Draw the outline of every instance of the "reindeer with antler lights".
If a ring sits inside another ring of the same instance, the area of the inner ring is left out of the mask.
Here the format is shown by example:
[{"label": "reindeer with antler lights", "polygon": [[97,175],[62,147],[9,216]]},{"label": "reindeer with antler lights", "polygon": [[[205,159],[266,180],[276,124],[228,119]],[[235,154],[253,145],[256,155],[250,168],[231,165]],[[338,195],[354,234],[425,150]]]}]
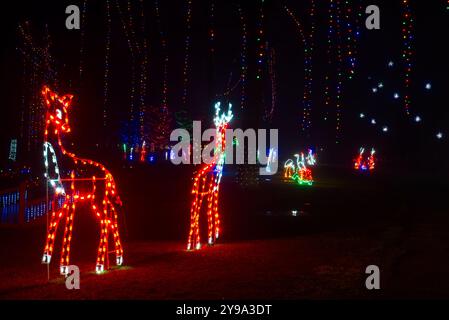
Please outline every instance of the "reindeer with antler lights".
[{"label": "reindeer with antler lights", "polygon": [[207,208],[208,240],[208,245],[213,245],[219,237],[220,231],[220,219],[218,210],[219,188],[225,159],[226,139],[226,129],[233,116],[231,109],[233,105],[229,104],[228,111],[220,114],[220,102],[215,103],[215,115],[214,122],[216,129],[214,155],[211,162],[204,165],[195,175],[193,181],[193,186],[192,190],[193,200],[190,213],[190,229],[188,237],[188,242],[187,249],[190,250],[196,249],[197,250],[201,248],[199,219],[204,197],[206,197]]},{"label": "reindeer with antler lights", "polygon": [[[46,106],[44,141],[44,159],[46,170],[45,175],[53,192],[54,198],[54,204],[50,217],[42,263],[49,264],[54,252],[56,232],[62,220],[65,219],[65,223],[60,264],[60,273],[67,276],[70,259],[70,248],[76,208],[80,203],[87,202],[100,223],[101,230],[95,271],[99,274],[103,272],[108,262],[108,247],[110,234],[112,234],[117,265],[123,265],[123,249],[119,234],[118,219],[116,205],[122,205],[116,190],[116,184],[112,175],[102,164],[88,159],[81,158],[66,150],[62,141],[62,135],[70,133],[69,118],[68,112],[71,107],[73,96],[68,94],[60,96],[45,85],[42,91],[43,98]],[[58,156],[71,167],[70,173],[59,171]],[[56,209],[56,201],[62,197],[63,201],[60,208]]]}]

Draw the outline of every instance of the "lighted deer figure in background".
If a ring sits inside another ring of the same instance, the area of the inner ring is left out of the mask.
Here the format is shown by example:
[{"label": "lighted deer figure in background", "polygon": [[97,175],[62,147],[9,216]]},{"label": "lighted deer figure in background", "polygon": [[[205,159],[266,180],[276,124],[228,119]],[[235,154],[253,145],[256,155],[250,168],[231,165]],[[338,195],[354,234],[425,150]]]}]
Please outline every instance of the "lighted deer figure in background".
[{"label": "lighted deer figure in background", "polygon": [[204,197],[206,196],[207,208],[208,236],[208,244],[211,245],[218,239],[220,231],[220,221],[218,209],[219,187],[225,158],[226,140],[226,129],[233,116],[230,103],[227,113],[220,114],[220,102],[215,103],[215,115],[214,122],[216,129],[214,155],[212,161],[204,166],[194,175],[192,192],[193,196],[193,200],[190,213],[190,229],[188,237],[188,242],[187,249],[201,249],[199,218]]},{"label": "lighted deer figure in background", "polygon": [[[70,256],[70,247],[75,211],[78,203],[88,202],[92,211],[100,222],[101,230],[95,272],[100,273],[104,271],[106,261],[108,253],[109,233],[112,232],[117,265],[123,265],[123,251],[119,233],[117,212],[114,205],[121,203],[112,174],[100,163],[78,157],[65,149],[62,143],[61,135],[71,132],[68,114],[73,96],[69,95],[60,96],[45,86],[42,93],[46,108],[46,117],[44,137],[44,158],[46,170],[45,176],[53,190],[54,200],[48,228],[45,247],[42,261],[45,265],[50,263],[54,250],[55,238],[60,221],[65,218],[65,225],[60,264],[60,270],[61,274],[67,275]],[[62,176],[58,166],[57,151],[61,156],[61,160],[71,165],[70,175]],[[62,207],[56,211],[56,202],[59,197],[63,197]],[[51,153],[51,163],[49,159],[49,153]]]}]

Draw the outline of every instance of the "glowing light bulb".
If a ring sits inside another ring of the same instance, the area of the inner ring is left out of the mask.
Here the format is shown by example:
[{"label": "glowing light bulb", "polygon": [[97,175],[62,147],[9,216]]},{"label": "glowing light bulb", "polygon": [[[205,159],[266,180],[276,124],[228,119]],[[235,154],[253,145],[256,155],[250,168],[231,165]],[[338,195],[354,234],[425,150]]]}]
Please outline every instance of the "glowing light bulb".
[{"label": "glowing light bulb", "polygon": [[371,119],[371,124],[375,125],[376,124],[376,120],[375,119]]},{"label": "glowing light bulb", "polygon": [[382,82],[381,82],[378,84],[378,88],[383,88],[383,86],[384,86]]},{"label": "glowing light bulb", "polygon": [[421,119],[422,120],[420,116],[416,116],[415,118],[415,122],[419,123],[420,121],[421,123]]},{"label": "glowing light bulb", "polygon": [[430,90],[432,87],[431,83],[426,83],[425,85],[425,89],[428,90]]},{"label": "glowing light bulb", "polygon": [[365,118],[365,114],[364,113],[360,113],[359,117],[361,118]]},{"label": "glowing light bulb", "polygon": [[384,126],[382,129],[383,132],[388,132],[388,130],[389,130],[387,126]]},{"label": "glowing light bulb", "polygon": [[394,93],[393,97],[395,98],[393,99],[398,99],[399,98],[399,94],[398,93]]},{"label": "glowing light bulb", "polygon": [[443,137],[443,133],[442,132],[438,132],[436,135],[437,140],[438,139],[442,139]]},{"label": "glowing light bulb", "polygon": [[378,91],[378,88],[372,88],[372,92],[375,93]]},{"label": "glowing light bulb", "polygon": [[388,63],[388,67],[393,67],[394,66],[394,62],[393,61],[389,61]]}]

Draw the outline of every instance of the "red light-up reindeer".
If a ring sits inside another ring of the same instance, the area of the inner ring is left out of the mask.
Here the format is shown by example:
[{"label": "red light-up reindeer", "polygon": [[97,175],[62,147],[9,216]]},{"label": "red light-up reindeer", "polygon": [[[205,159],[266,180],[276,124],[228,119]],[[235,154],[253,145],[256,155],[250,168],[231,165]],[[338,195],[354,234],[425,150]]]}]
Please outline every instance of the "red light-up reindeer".
[{"label": "red light-up reindeer", "polygon": [[[73,96],[67,94],[61,97],[47,87],[43,87],[42,93],[46,108],[46,117],[44,137],[44,158],[46,170],[45,175],[53,191],[54,199],[42,262],[49,265],[54,250],[55,238],[60,221],[65,218],[65,225],[60,264],[60,270],[61,274],[67,275],[70,256],[70,247],[75,211],[79,203],[88,202],[91,209],[101,224],[101,231],[95,271],[100,274],[104,269],[108,253],[109,233],[112,233],[114,244],[117,265],[123,265],[123,251],[119,233],[117,212],[114,205],[121,203],[112,174],[100,163],[78,157],[65,149],[62,143],[61,135],[71,132],[68,114]],[[65,174],[59,171],[57,152],[61,155],[61,160],[70,165],[70,170]],[[62,197],[63,201],[61,208],[56,210],[57,200]],[[48,160],[51,152],[51,161]]]},{"label": "red light-up reindeer", "polygon": [[364,158],[364,154],[365,150],[362,146],[359,151],[359,153],[357,157],[354,161],[354,168],[355,170],[366,171],[373,171],[375,168],[375,162],[376,164],[375,155],[375,149],[373,148],[372,147],[370,155],[366,158]]},{"label": "red light-up reindeer", "polygon": [[208,244],[212,246],[219,236],[220,230],[220,220],[218,210],[219,187],[225,158],[226,140],[226,129],[233,116],[230,103],[227,113],[220,114],[220,102],[215,103],[215,115],[214,122],[216,129],[214,155],[211,162],[205,165],[194,175],[192,192],[193,196],[193,200],[190,213],[190,229],[188,237],[188,242],[187,249],[201,249],[200,235],[199,218],[204,197],[206,197],[207,207],[208,235]]}]

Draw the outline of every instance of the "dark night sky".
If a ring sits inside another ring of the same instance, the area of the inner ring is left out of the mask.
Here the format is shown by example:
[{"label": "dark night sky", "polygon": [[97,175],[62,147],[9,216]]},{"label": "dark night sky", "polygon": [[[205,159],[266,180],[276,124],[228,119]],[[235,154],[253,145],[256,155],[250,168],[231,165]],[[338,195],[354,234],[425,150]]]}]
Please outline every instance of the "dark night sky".
[{"label": "dark night sky", "polygon": [[[348,159],[361,144],[374,145],[386,154],[413,155],[434,149],[436,156],[446,153],[449,133],[447,103],[449,83],[449,52],[446,45],[449,31],[448,14],[442,0],[412,1],[416,17],[416,50],[412,110],[424,119],[419,127],[405,117],[402,106],[391,97],[401,80],[397,67],[389,70],[386,66],[389,60],[394,60],[398,66],[401,47],[400,34],[400,1],[362,1],[363,5],[378,4],[381,10],[381,31],[369,31],[362,27],[357,75],[351,82],[345,82],[343,93],[344,99],[342,145]],[[111,56],[111,113],[112,124],[108,132],[101,132],[101,116],[103,101],[103,76],[105,32],[105,7],[103,1],[90,1],[87,19],[85,76],[80,80],[78,76],[80,31],[64,29],[65,7],[70,4],[82,5],[82,1],[15,1],[4,8],[1,61],[2,111],[4,124],[0,128],[2,160],[7,157],[9,140],[18,134],[22,73],[22,58],[16,48],[21,42],[17,29],[18,23],[28,20],[36,40],[40,38],[47,22],[53,42],[53,51],[60,87],[79,95],[79,102],[72,111],[75,127],[74,139],[89,149],[88,141],[94,143],[100,141],[92,137],[105,135],[119,139],[120,120],[125,116],[129,103],[129,55],[117,14],[113,12]],[[303,85],[303,50],[293,23],[282,8],[285,3],[301,20],[305,18],[304,9],[309,1],[286,1],[266,1],[266,31],[268,43],[276,49],[277,103],[274,120],[271,127],[280,129],[281,152],[287,157],[289,153],[309,144],[334,146],[334,121],[323,121],[323,75],[327,71],[325,62],[327,1],[319,1],[314,67],[314,83],[313,128],[307,137],[299,132],[299,124],[302,107],[301,96]],[[216,52],[213,64],[208,58],[208,45],[207,38],[209,1],[193,1],[191,66],[188,107],[194,119],[202,119],[209,123],[212,113],[211,103],[214,96],[224,91],[231,71],[235,83],[240,65],[240,27],[236,1],[215,1]],[[167,34],[169,54],[169,107],[171,111],[179,110],[182,88],[182,73],[184,54],[184,23],[185,1],[160,1],[162,25]],[[240,1],[247,17],[248,29],[248,58],[249,64],[248,85],[249,105],[245,111],[237,110],[241,96],[238,89],[229,99],[235,106],[236,120],[232,126],[254,125],[263,127],[257,95],[260,90],[255,79],[255,32],[259,1]],[[160,68],[162,56],[152,9],[152,1],[145,1],[148,11],[146,26],[150,43],[150,66],[148,92],[148,102],[153,104],[160,100],[161,76]],[[378,126],[374,129],[369,123],[358,118],[360,112],[373,115],[379,123],[386,123],[391,131],[384,135]],[[383,92],[374,96],[369,89],[381,80],[385,86]],[[435,134],[439,130],[446,133],[446,141],[436,141]],[[429,80],[433,89],[428,93],[423,86]]]}]

